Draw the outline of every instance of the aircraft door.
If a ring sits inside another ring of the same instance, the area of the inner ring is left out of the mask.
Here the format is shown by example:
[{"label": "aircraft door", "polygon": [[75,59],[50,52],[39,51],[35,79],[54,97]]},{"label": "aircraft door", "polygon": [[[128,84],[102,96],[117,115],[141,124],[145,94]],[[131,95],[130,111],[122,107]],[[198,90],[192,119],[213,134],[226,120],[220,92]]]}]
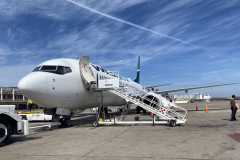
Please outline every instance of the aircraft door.
[{"label": "aircraft door", "polygon": [[90,61],[89,57],[85,56],[81,56],[83,57],[80,57],[79,61],[79,65],[80,73],[82,78],[85,82],[87,84],[96,84],[96,79],[95,79],[93,74],[89,67],[89,61]]}]

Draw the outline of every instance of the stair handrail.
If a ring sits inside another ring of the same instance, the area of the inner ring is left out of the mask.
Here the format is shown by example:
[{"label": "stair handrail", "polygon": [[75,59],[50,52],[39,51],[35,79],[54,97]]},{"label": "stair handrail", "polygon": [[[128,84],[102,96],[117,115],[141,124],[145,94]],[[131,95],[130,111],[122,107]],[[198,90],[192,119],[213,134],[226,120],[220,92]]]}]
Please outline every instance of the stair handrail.
[{"label": "stair handrail", "polygon": [[[138,97],[140,97],[158,106],[158,107],[162,107],[167,108],[169,112],[176,114],[178,117],[182,117],[184,119],[187,113],[187,110],[186,109],[179,106],[170,102],[166,99],[160,95],[158,95],[162,102],[164,103],[164,101],[171,104],[171,107],[178,108],[186,112],[185,113],[184,115],[179,113],[167,106],[167,107],[157,102],[153,101],[152,100],[147,98],[148,97],[142,97],[147,93],[149,93],[146,90],[138,88],[137,87],[132,85],[128,82],[125,81],[123,82],[122,83],[124,87],[120,89],[123,90],[125,89],[127,92],[122,92],[126,94],[128,93],[132,93],[131,94],[135,95],[135,100]],[[137,93],[134,92],[134,90],[130,90],[130,88],[135,88],[133,89],[137,90]]]}]

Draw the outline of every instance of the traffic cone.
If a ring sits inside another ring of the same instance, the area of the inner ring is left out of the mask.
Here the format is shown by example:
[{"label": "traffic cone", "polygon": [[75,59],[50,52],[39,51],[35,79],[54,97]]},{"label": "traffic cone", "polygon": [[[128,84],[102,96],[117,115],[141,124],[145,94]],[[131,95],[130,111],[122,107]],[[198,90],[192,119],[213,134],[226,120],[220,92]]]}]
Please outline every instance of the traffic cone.
[{"label": "traffic cone", "polygon": [[153,116],[153,112],[151,112],[151,118]]},{"label": "traffic cone", "polygon": [[198,108],[196,103],[196,111],[198,111]]},{"label": "traffic cone", "polygon": [[205,112],[208,112],[208,109],[206,104],[206,107]]}]

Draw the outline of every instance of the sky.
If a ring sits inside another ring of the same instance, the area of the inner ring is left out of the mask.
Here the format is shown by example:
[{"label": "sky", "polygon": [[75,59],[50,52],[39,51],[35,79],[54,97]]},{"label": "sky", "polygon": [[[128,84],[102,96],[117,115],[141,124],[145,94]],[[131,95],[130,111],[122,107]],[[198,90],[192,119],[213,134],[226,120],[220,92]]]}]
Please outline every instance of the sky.
[{"label": "sky", "polygon": [[[159,87],[159,90],[165,90],[216,84],[236,82],[240,82],[240,56],[239,52],[240,48],[240,0],[217,0],[205,1],[201,0],[197,1],[193,0],[163,0],[159,1],[155,0],[100,0],[21,0],[21,4],[18,0],[1,0],[0,7],[0,86],[8,87],[11,86],[17,86],[19,80],[30,72],[39,64],[50,59],[61,58],[71,58],[78,59],[83,55],[90,57],[90,62],[101,66],[109,70],[118,70],[121,75],[134,79],[136,75],[138,54],[141,56],[141,63],[140,84],[147,86],[171,83],[173,84],[168,86]],[[188,93],[199,93],[210,94],[214,97],[229,97],[233,94],[240,96],[240,84],[235,85],[193,90]],[[186,94],[183,92],[176,92],[175,94]]]}]

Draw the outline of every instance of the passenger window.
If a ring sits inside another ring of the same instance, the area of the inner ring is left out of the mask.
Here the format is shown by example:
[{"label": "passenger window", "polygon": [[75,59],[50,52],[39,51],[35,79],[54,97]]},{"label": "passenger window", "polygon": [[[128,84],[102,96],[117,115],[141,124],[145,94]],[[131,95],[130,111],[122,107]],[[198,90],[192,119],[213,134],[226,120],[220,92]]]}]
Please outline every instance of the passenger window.
[{"label": "passenger window", "polygon": [[58,66],[57,69],[57,73],[60,74],[64,74],[64,67],[62,66]]},{"label": "passenger window", "polygon": [[69,73],[72,72],[72,71],[70,67],[65,67],[65,73]]}]

